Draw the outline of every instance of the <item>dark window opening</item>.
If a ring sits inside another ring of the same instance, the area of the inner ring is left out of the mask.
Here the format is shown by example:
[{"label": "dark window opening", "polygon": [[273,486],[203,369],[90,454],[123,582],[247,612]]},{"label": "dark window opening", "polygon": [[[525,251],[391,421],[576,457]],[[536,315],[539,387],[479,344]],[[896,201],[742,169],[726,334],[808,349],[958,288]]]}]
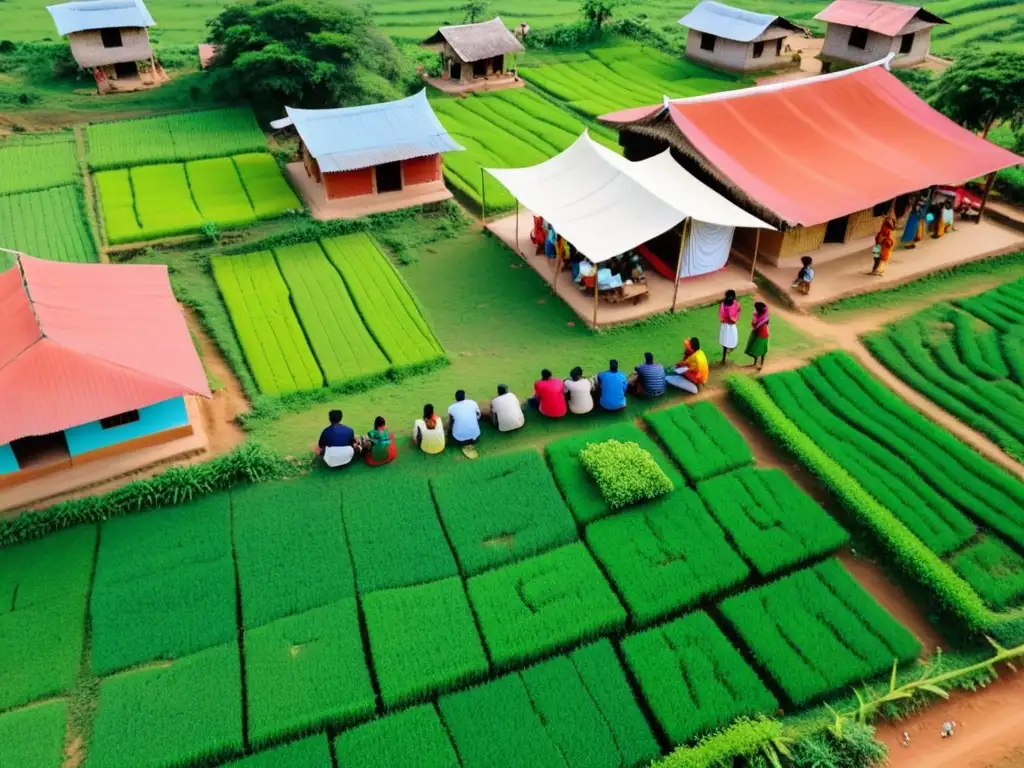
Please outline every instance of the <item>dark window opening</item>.
[{"label": "dark window opening", "polygon": [[763,55],[764,47],[764,42],[760,41],[753,44],[753,58],[759,58]]},{"label": "dark window opening", "polygon": [[717,39],[715,35],[707,33],[702,33],[700,44],[700,49],[705,51],[714,52],[716,40]]},{"label": "dark window opening", "polygon": [[909,33],[902,36],[899,51],[900,54],[909,54],[913,47],[915,33]]},{"label": "dark window opening", "polygon": [[868,36],[868,31],[865,29],[855,27],[851,29],[848,43],[850,47],[862,50],[866,48]]},{"label": "dark window opening", "polygon": [[849,216],[844,216],[839,218],[831,220],[827,223],[824,239],[824,243],[841,243],[845,242],[848,225]]},{"label": "dark window opening", "polygon": [[875,205],[872,210],[872,215],[875,217],[885,216],[889,211],[894,201],[890,200]]},{"label": "dark window opening", "polygon": [[477,78],[485,77],[487,73],[487,60],[473,62],[472,66],[473,76]]},{"label": "dark window opening", "polygon": [[450,75],[451,79],[456,80],[461,80],[462,74],[462,65],[460,62],[452,61],[451,66]]},{"label": "dark window opening", "polygon": [[132,410],[99,420],[101,428],[105,430],[114,428],[136,422],[140,420],[140,415],[138,410]]},{"label": "dark window opening", "polygon": [[504,55],[499,55],[492,58],[492,72],[495,74],[499,74],[503,72],[505,68],[505,59]]},{"label": "dark window opening", "polygon": [[138,76],[137,62],[121,62],[115,64],[115,73],[118,78]]},{"label": "dark window opening", "polygon": [[912,195],[906,194],[897,197],[895,200],[894,213],[897,218],[901,218],[906,214]]},{"label": "dark window opening", "polygon": [[782,55],[783,47],[783,42],[784,42],[783,38],[776,39],[776,50],[775,54],[777,58]]},{"label": "dark window opening", "polygon": [[401,162],[392,162],[379,165],[375,168],[376,176],[377,193],[381,193],[399,191],[402,189]]},{"label": "dark window opening", "polygon": [[122,39],[121,30],[116,28],[100,29],[101,41],[104,48],[114,48],[123,47],[123,43]]},{"label": "dark window opening", "polygon": [[70,456],[65,435],[63,431],[44,435],[24,437],[11,442],[10,446],[18,465],[21,470],[45,466],[69,460]]}]

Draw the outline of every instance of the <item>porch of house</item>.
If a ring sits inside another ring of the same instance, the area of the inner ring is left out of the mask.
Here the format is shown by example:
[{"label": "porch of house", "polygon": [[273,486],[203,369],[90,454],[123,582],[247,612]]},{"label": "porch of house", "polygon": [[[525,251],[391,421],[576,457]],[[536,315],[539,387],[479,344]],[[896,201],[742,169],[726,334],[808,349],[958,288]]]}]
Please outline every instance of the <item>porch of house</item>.
[{"label": "porch of house", "polygon": [[454,197],[442,180],[408,186],[399,191],[365,195],[328,201],[324,187],[309,176],[302,162],[294,162],[285,166],[292,184],[309,207],[313,218],[320,220],[353,219],[371,214],[398,210],[415,206],[441,202]]},{"label": "porch of house", "polygon": [[0,518],[14,516],[25,510],[45,507],[50,500],[87,489],[117,479],[126,477],[160,465],[189,458],[207,452],[208,442],[198,401],[193,397],[186,397],[186,407],[192,432],[188,435],[160,441],[150,438],[160,438],[159,433],[148,438],[152,443],[139,448],[73,464],[65,449],[63,453],[56,451],[38,457],[27,471],[33,474],[31,478],[0,489]]},{"label": "porch of house", "polygon": [[[559,275],[556,282],[552,262],[543,255],[537,255],[535,247],[529,238],[533,223],[531,212],[519,212],[518,240],[515,214],[487,222],[486,228],[514,251],[550,285],[554,286],[555,292],[580,318],[588,327],[594,328],[594,293],[583,291],[574,284],[568,272]],[[683,279],[680,283],[676,305],[677,310],[708,305],[719,300],[727,289],[734,289],[740,296],[756,292],[756,285],[751,281],[749,268],[730,261],[724,269],[699,277]],[[603,298],[598,301],[597,328],[638,321],[654,315],[672,310],[674,289],[673,282],[648,269],[646,277],[649,294],[647,299],[636,303],[629,300],[612,303]]]},{"label": "porch of house", "polygon": [[424,82],[448,95],[463,95],[471,93],[494,91],[506,89],[525,87],[525,82],[512,73],[506,73],[499,75],[492,75],[486,78],[477,78],[468,82],[432,77],[425,73],[422,75]]},{"label": "porch of house", "polygon": [[911,250],[897,245],[884,274],[880,276],[870,275],[873,262],[873,238],[868,237],[842,244],[828,244],[810,254],[814,260],[815,276],[810,293],[804,296],[792,290],[791,285],[799,267],[799,257],[785,260],[779,265],[758,262],[755,272],[775,287],[779,293],[790,298],[797,308],[808,309],[851,296],[894,287],[959,265],[1024,249],[1024,234],[1021,230],[987,218],[979,223],[957,221],[957,229],[938,239],[927,237]]}]

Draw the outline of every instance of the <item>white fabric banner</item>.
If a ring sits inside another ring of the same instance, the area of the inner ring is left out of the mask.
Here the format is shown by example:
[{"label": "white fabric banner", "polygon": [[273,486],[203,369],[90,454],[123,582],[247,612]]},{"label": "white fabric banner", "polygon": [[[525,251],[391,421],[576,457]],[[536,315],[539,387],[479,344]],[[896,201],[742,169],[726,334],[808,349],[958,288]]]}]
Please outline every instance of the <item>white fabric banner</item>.
[{"label": "white fabric banner", "polygon": [[735,227],[724,226],[691,220],[687,242],[683,255],[679,278],[693,277],[717,271],[726,265],[730,251]]}]

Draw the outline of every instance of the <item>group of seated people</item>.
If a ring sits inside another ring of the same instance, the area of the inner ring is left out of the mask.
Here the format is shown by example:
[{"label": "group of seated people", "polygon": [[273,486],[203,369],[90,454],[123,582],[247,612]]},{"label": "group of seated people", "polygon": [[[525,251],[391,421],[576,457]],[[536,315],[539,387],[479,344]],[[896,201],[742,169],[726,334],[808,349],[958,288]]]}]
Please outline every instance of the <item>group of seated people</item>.
[{"label": "group of seated people", "polygon": [[[416,419],[413,428],[413,442],[426,454],[438,454],[444,451],[449,438],[458,445],[469,458],[476,458],[475,446],[481,436],[480,421],[486,418],[502,433],[518,430],[527,422],[524,408],[537,410],[544,418],[562,418],[568,414],[583,415],[597,408],[611,412],[623,410],[627,404],[626,393],[645,398],[660,398],[672,386],[689,393],[697,393],[708,377],[708,361],[697,337],[686,340],[684,359],[668,368],[656,362],[652,353],[644,353],[644,362],[636,366],[628,376],[621,371],[617,360],[610,359],[608,369],[588,378],[580,366],[573,368],[566,379],[555,378],[550,370],[544,369],[534,385],[533,395],[523,402],[503,384],[498,385],[496,394],[483,409],[462,390],[456,392],[454,401],[447,409],[447,424],[437,414],[432,404],[424,405],[422,418]],[[379,466],[393,461],[397,455],[396,445],[383,417],[378,416],[371,431],[364,437],[357,436],[354,430],[342,423],[342,410],[332,410],[329,414],[330,425],[321,432],[317,451],[326,465],[333,468],[349,465],[359,455],[370,465]]]},{"label": "group of seated people", "polygon": [[534,216],[533,227],[530,238],[535,245],[537,254],[543,253],[550,259],[557,262],[559,269],[569,268],[574,282],[583,290],[593,290],[595,278],[599,291],[612,291],[630,283],[641,283],[645,281],[644,272],[640,256],[634,252],[625,253],[599,265],[592,263],[570,243],[557,233],[552,225],[539,216]]}]

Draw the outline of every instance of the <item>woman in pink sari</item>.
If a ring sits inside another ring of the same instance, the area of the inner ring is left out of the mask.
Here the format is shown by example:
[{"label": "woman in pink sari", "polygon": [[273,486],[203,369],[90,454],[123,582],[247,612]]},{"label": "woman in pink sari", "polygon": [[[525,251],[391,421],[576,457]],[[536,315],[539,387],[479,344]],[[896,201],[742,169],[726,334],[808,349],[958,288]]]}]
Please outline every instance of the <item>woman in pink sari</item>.
[{"label": "woman in pink sari", "polygon": [[723,350],[721,364],[726,364],[728,354],[738,346],[738,337],[737,322],[741,312],[741,306],[733,289],[726,291],[725,296],[719,307],[720,331],[719,340]]},{"label": "woman in pink sari", "polygon": [[744,352],[753,359],[755,365],[759,371],[763,366],[768,349],[769,329],[769,308],[762,302],[756,302],[754,306],[754,313],[751,325],[751,332]]}]

